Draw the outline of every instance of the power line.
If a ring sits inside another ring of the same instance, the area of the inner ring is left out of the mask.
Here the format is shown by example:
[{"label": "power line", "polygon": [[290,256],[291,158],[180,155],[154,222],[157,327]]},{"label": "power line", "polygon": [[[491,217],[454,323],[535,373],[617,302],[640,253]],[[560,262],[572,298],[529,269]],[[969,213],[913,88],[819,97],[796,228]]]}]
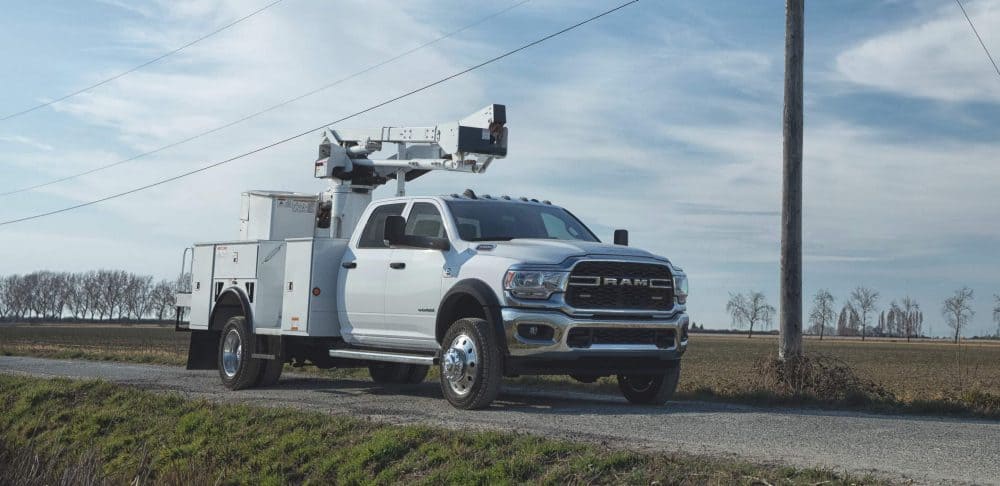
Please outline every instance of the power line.
[{"label": "power line", "polygon": [[338,119],[226,159],[151,183],[122,192],[55,210],[15,219],[0,222],[0,226],[4,226],[57,214],[89,206],[142,191],[163,184],[178,180],[269,149],[369,112],[421,92],[508,57],[587,24],[638,2],[640,0],[632,0],[622,4],[531,42],[430,83],[406,92]]},{"label": "power line", "polygon": [[983,49],[998,76],[1000,76],[1000,68],[980,35],[960,0],[955,0],[962,12]]},{"label": "power line", "polygon": [[532,0],[522,0],[516,3],[455,30],[389,58],[327,84],[232,121],[194,135],[118,161],[45,182],[19,188],[0,193],[0,197],[6,196],[37,189],[101,171],[170,149],[231,127],[251,119],[331,88],[381,67],[483,23],[522,5]]},{"label": "power line", "polygon": [[284,0],[275,0],[270,3],[213,31],[174,49],[103,80],[64,95],[58,98],[29,107],[20,111],[8,114],[0,118],[0,122],[14,118],[60,102],[106,84],[164,59],[232,27],[258,14],[283,1]]}]

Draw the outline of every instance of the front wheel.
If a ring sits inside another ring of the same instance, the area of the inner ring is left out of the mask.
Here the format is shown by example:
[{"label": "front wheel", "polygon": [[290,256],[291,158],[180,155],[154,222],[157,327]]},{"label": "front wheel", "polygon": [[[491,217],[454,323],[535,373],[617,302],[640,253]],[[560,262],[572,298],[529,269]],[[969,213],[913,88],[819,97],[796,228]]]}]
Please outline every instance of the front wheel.
[{"label": "front wheel", "polygon": [[502,358],[496,337],[486,320],[478,318],[466,318],[454,322],[444,337],[442,344],[440,383],[445,398],[454,406],[461,409],[478,409],[486,407],[498,396],[502,379]]},{"label": "front wheel", "polygon": [[621,392],[628,401],[635,404],[661,405],[667,402],[675,392],[679,381],[680,373],[680,363],[678,362],[661,373],[649,375],[618,375],[617,379]]}]

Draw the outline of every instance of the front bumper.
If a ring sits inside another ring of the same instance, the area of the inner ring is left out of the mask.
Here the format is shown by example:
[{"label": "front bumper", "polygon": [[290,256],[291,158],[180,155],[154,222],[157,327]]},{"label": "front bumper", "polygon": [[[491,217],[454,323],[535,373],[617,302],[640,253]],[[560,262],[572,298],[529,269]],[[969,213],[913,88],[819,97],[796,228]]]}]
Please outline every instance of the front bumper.
[{"label": "front bumper", "polygon": [[[688,346],[687,331],[689,320],[687,313],[678,312],[667,318],[644,319],[623,317],[604,319],[571,317],[560,311],[506,307],[501,309],[501,313],[509,357],[508,371],[512,373],[550,374],[571,373],[587,373],[608,374],[660,369],[667,365],[676,364]],[[613,330],[673,331],[673,342],[621,344],[593,343],[581,348],[579,343],[572,347],[569,341],[570,333],[575,328]],[[552,329],[552,336],[541,339],[528,338],[519,333],[519,327],[531,325],[546,326]]]}]

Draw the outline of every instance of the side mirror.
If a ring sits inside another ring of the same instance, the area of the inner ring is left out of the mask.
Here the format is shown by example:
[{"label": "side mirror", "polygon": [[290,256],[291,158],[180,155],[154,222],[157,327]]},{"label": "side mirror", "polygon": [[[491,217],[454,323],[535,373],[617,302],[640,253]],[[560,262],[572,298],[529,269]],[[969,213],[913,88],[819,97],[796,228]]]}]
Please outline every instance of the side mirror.
[{"label": "side mirror", "polygon": [[405,234],[405,228],[406,224],[405,219],[401,216],[396,215],[387,217],[385,224],[384,235],[384,240],[391,246],[396,246],[427,249],[434,249],[444,251],[450,249],[450,241],[446,238],[441,238],[422,236],[409,235]]},{"label": "side mirror", "polygon": [[384,229],[384,239],[391,245],[402,244],[404,238],[405,228],[405,219],[401,216],[397,215],[387,216]]},{"label": "side mirror", "polygon": [[627,230],[623,229],[618,229],[614,231],[614,245],[628,246],[629,242],[629,235]]}]

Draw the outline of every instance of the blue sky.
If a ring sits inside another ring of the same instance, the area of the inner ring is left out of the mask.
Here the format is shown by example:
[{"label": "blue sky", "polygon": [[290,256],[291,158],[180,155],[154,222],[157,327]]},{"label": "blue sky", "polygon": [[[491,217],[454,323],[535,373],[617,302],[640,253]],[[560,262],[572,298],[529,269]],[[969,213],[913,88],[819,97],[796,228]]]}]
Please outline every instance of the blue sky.
[{"label": "blue sky", "polygon": [[[663,254],[685,267],[691,277],[693,318],[712,327],[728,327],[724,307],[730,291],[762,290],[777,305],[784,2],[643,1],[603,20],[434,89],[356,119],[349,126],[416,125],[456,119],[490,102],[508,104],[511,154],[483,175],[435,174],[408,186],[411,194],[452,193],[463,189],[546,198],[570,208],[608,241],[614,228],[630,228],[633,244]],[[806,96],[804,240],[806,295],[828,287],[841,303],[855,285],[880,289],[882,307],[908,294],[919,300],[934,334],[945,334],[940,302],[964,284],[975,289],[977,314],[968,335],[992,332],[992,294],[1000,292],[1000,212],[996,188],[1000,183],[1000,82],[953,1],[811,1],[806,12]],[[162,62],[70,100],[0,124],[0,192],[112,162],[181,139],[340,78],[514,3],[286,0],[266,12]],[[97,206],[0,229],[0,274],[116,267],[168,277],[177,273],[182,249],[193,242],[237,237],[239,193],[245,189],[323,190],[310,173],[319,137],[307,137],[200,175]],[[344,115],[436,79],[613,6],[614,2],[531,1],[489,22],[328,91],[198,141],[74,181],[0,199],[0,220],[54,209],[126,189],[228,157]],[[9,113],[87,85],[171,49],[268,3],[263,0],[150,1],[11,2],[0,20],[0,112]],[[1000,54],[1000,0],[969,0],[966,5],[987,45]],[[382,188],[376,197],[392,196],[392,188]]]}]

